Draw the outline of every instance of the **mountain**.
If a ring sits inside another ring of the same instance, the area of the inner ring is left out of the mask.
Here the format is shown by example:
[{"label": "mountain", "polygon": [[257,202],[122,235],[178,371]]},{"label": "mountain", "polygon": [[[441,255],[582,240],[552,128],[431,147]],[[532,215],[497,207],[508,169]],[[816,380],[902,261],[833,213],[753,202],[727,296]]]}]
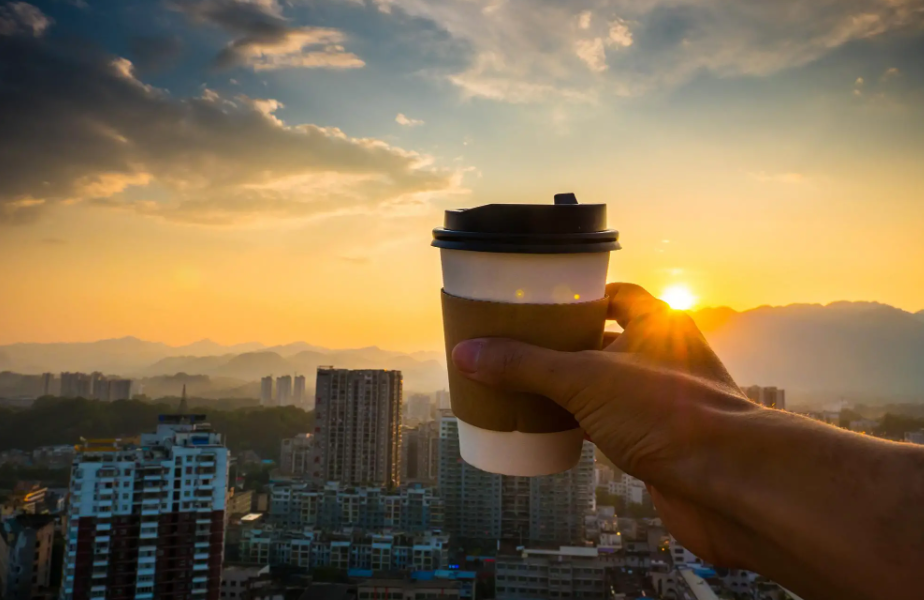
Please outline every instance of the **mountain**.
[{"label": "mountain", "polygon": [[924,402],[924,319],[920,313],[914,314],[883,304],[868,302],[836,302],[825,306],[814,304],[800,304],[778,307],[765,306],[741,312],[725,308],[696,311],[691,314],[717,353],[740,384],[776,385],[786,388],[790,397],[862,399],[866,401],[896,397]]},{"label": "mountain", "polygon": [[204,339],[184,346],[174,347],[173,350],[178,354],[193,356],[210,356],[231,353],[236,353],[256,351],[266,348],[262,343],[256,342],[250,342],[228,346],[222,345],[209,339]]},{"label": "mountain", "polygon": [[924,310],[922,310],[914,314],[914,316],[921,321],[924,322]]}]

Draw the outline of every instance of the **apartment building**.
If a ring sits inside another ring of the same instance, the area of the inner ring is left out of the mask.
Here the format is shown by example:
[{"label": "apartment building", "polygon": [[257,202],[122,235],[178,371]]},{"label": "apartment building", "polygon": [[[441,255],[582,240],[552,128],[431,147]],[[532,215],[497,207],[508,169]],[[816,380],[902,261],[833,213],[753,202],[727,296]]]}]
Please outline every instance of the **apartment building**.
[{"label": "apartment building", "polygon": [[302,433],[290,438],[281,439],[280,452],[280,468],[283,473],[290,475],[302,476],[311,474],[314,456],[313,452],[314,450],[313,435],[309,433]]},{"label": "apartment building", "polygon": [[394,486],[400,484],[401,460],[401,431],[402,375],[400,371],[335,369],[331,367],[320,367],[317,372],[316,391],[316,428],[314,436],[318,461],[312,475],[320,481],[337,481],[344,484]]},{"label": "apartment building", "polygon": [[357,528],[369,531],[394,530],[416,533],[443,529],[443,503],[435,489],[418,485],[408,485],[392,491],[382,487],[349,487],[333,482],[323,485],[301,482],[275,482],[270,485],[269,521],[276,526],[291,529],[317,528],[325,530],[337,530],[343,528]]},{"label": "apartment building", "polygon": [[498,475],[479,470],[464,462],[460,457],[457,419],[447,411],[442,411],[439,423],[439,488],[445,507],[446,529],[462,538],[480,540],[511,539],[519,542],[568,543],[582,543],[586,540],[585,515],[592,512],[595,503],[593,482],[594,446],[588,442],[584,444],[580,461],[577,466],[563,473],[540,477],[515,477]]},{"label": "apartment building", "polygon": [[78,445],[71,476],[62,600],[81,600],[89,598],[120,598],[172,600],[219,599],[228,465],[228,453],[219,434],[211,430],[203,415],[160,415],[156,431],[130,439],[87,440]]},{"label": "apartment building", "polygon": [[611,597],[609,592],[613,563],[609,557],[599,554],[596,548],[562,546],[558,549],[525,549],[518,556],[499,556],[496,560],[495,593],[498,600],[577,598],[591,600],[603,600]]}]

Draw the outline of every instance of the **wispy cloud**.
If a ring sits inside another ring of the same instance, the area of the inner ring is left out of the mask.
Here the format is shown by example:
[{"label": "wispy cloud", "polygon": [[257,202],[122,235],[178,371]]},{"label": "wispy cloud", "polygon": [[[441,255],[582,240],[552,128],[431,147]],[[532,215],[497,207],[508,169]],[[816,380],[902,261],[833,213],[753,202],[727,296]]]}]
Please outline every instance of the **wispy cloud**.
[{"label": "wispy cloud", "polygon": [[406,116],[402,113],[398,113],[395,119],[397,123],[403,126],[412,127],[424,125],[426,123],[422,120],[410,118]]},{"label": "wispy cloud", "polygon": [[764,171],[752,172],[747,174],[757,182],[766,183],[798,184],[803,183],[806,179],[802,173],[794,172],[768,173]]},{"label": "wispy cloud", "polygon": [[900,29],[921,29],[924,24],[922,0],[856,0],[850,3],[785,0],[774,2],[723,0],[650,0],[643,2],[616,0],[561,2],[557,0],[471,0],[464,2],[442,2],[427,0],[387,0],[388,9],[428,19],[473,49],[473,58],[467,68],[447,76],[465,95],[510,102],[590,101],[604,94],[637,95],[656,89],[681,85],[704,71],[720,77],[763,76],[811,62],[848,43],[871,38]]},{"label": "wispy cloud", "polygon": [[274,0],[171,0],[170,5],[196,22],[217,26],[236,36],[219,54],[214,61],[215,67],[221,69],[242,65],[249,66],[255,70],[270,70],[286,68],[310,68],[351,69],[363,67],[364,61],[344,47],[346,35],[338,29],[307,26],[294,26],[283,16],[281,6]]}]

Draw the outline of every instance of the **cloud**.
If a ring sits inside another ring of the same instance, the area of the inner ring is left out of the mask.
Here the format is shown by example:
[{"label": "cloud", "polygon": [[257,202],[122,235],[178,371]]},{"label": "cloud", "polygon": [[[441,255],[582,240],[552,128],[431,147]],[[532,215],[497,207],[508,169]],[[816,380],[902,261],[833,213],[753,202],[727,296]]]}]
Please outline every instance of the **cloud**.
[{"label": "cloud", "polygon": [[403,126],[412,127],[419,126],[424,124],[424,120],[415,119],[406,117],[403,113],[398,113],[395,119],[397,123]]},{"label": "cloud", "polygon": [[579,58],[585,62],[590,70],[597,72],[603,71],[607,69],[606,57],[605,53],[604,42],[602,38],[595,38],[591,40],[577,40],[575,43],[575,52]]},{"label": "cloud", "polygon": [[174,63],[181,56],[183,45],[179,37],[175,35],[170,36],[134,36],[129,41],[129,49],[133,59],[133,63],[141,72],[151,72],[165,69]]},{"label": "cloud", "polygon": [[924,0],[865,0],[804,2],[800,0],[648,0],[637,2],[626,0],[509,0],[500,4],[493,0],[441,1],[431,0],[388,0],[389,9],[429,20],[471,48],[472,57],[468,66],[446,76],[466,96],[509,102],[590,102],[607,95],[641,95],[653,90],[677,87],[706,72],[719,77],[764,76],[812,62],[844,45],[904,29],[921,29],[924,24]]},{"label": "cloud", "polygon": [[881,77],[881,81],[885,82],[900,76],[902,72],[898,68],[894,67],[886,69],[886,70]]},{"label": "cloud", "polygon": [[0,7],[0,36],[24,35],[41,36],[44,32],[53,22],[50,18],[45,15],[41,10],[30,4],[23,2],[13,2]]},{"label": "cloud", "polygon": [[392,210],[419,205],[432,197],[460,191],[461,170],[443,170],[433,167],[431,158],[375,139],[351,137],[338,128],[286,123],[276,115],[283,105],[275,100],[222,95],[206,88],[198,98],[177,98],[136,78],[131,62],[82,46],[60,45],[29,35],[0,36],[0,64],[4,64],[4,85],[0,86],[0,194],[0,223],[27,223],[59,203],[80,203],[127,211],[178,222],[223,225],[270,219],[311,218],[361,211]]},{"label": "cloud", "polygon": [[245,65],[255,70],[272,70],[286,68],[310,68],[351,69],[363,67],[364,61],[344,48],[346,35],[338,29],[307,26],[294,26],[283,16],[281,7],[276,0],[171,0],[170,6],[186,15],[195,22],[219,27],[238,37],[229,42],[215,59],[214,66],[220,70]]}]

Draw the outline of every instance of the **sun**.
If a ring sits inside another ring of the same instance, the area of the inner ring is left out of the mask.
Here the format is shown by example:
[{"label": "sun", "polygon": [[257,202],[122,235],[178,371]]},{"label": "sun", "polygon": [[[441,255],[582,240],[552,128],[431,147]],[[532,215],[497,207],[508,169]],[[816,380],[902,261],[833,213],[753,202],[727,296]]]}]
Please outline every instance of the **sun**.
[{"label": "sun", "polygon": [[687,310],[693,307],[696,302],[696,298],[686,286],[682,285],[673,285],[666,288],[661,295],[660,299],[666,302],[671,308],[679,310]]}]

